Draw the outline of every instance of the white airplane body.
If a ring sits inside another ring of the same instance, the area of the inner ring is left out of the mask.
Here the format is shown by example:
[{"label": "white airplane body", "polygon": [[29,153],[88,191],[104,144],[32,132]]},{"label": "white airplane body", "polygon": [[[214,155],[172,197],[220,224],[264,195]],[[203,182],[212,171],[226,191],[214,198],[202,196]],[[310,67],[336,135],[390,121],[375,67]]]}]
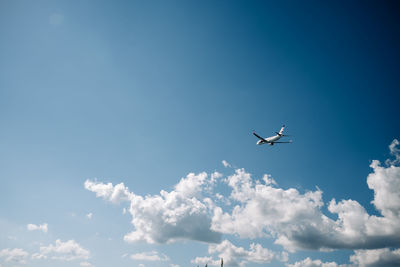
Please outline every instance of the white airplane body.
[{"label": "white airplane body", "polygon": [[256,144],[259,145],[268,144],[272,146],[273,145],[276,143],[292,143],[292,141],[277,141],[280,139],[285,136],[289,136],[288,135],[284,135],[283,133],[285,126],[284,124],[278,133],[277,131],[276,134],[276,135],[268,137],[269,138],[264,138],[260,136],[253,131],[253,135],[260,139]]}]

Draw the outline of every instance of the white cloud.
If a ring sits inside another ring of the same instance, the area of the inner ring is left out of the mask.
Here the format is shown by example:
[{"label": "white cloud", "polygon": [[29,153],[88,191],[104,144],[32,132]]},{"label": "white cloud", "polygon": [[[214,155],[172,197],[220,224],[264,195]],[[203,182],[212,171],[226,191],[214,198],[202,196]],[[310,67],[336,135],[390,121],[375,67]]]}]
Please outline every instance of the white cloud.
[{"label": "white cloud", "polygon": [[210,229],[211,223],[211,212],[210,208],[213,204],[210,198],[203,196],[202,192],[210,189],[211,179],[206,173],[201,173],[197,175],[190,173],[175,186],[173,191],[169,192],[162,190],[159,195],[150,196],[150,195],[143,197],[130,192],[122,183],[114,186],[110,183],[106,184],[95,182],[88,180],[85,183],[85,188],[96,193],[97,197],[102,197],[107,200],[116,203],[123,201],[130,201],[130,207],[129,211],[132,216],[132,223],[135,229],[123,238],[128,242],[144,241],[150,243],[162,243],[171,242],[182,239],[196,240],[206,242],[219,242],[221,236],[222,235]]},{"label": "white cloud", "polygon": [[143,264],[139,264],[138,267],[145,267],[145,265]]},{"label": "white cloud", "polygon": [[400,144],[400,142],[396,139],[395,138],[389,146],[390,154],[396,158],[394,160],[388,159],[387,159],[385,163],[389,166],[391,165],[395,165],[400,163],[400,149],[396,146],[399,146]]},{"label": "white cloud", "polygon": [[215,172],[211,174],[210,184],[213,185],[216,183],[219,178],[223,177],[223,174],[222,174],[218,172]]},{"label": "white cloud", "polygon": [[89,213],[85,216],[89,219],[92,219],[93,214],[91,213]]},{"label": "white cloud", "polygon": [[93,267],[94,265],[89,262],[85,261],[83,262],[82,263],[81,261],[80,266],[87,267]]},{"label": "white cloud", "polygon": [[320,260],[312,260],[312,259],[308,257],[302,261],[297,262],[293,264],[288,264],[285,266],[290,267],[344,267],[348,265],[340,265],[335,262],[323,262]]},{"label": "white cloud", "polygon": [[39,225],[32,224],[28,224],[27,226],[27,230],[31,231],[38,230],[42,231],[46,233],[48,232],[48,224],[46,223]]},{"label": "white cloud", "polygon": [[35,260],[47,259],[47,256],[43,254],[39,253],[36,253],[32,254],[31,258]]},{"label": "white cloud", "polygon": [[134,260],[153,261],[168,261],[170,260],[169,257],[164,254],[160,254],[156,251],[150,251],[152,252],[148,252],[138,253],[130,255],[130,258]]},{"label": "white cloud", "polygon": [[302,194],[295,189],[284,190],[280,188],[275,189],[273,179],[268,176],[264,176],[265,185],[258,182],[254,183],[250,174],[245,172],[244,169],[237,169],[234,175],[228,177],[227,181],[228,185],[232,188],[231,199],[238,203],[234,208],[231,214],[225,212],[219,207],[215,207],[212,228],[213,230],[229,234],[238,234],[244,238],[270,237],[272,235],[277,237],[284,236],[286,232],[290,232],[292,225],[305,224],[311,220],[316,223],[320,222],[325,218],[322,217],[319,209],[323,205],[322,198],[322,192],[319,190]]},{"label": "white cloud", "polygon": [[241,169],[236,170],[234,175],[227,178],[226,182],[232,189],[230,198],[237,203],[231,212],[225,212],[221,207],[215,207],[212,223],[212,230],[228,234],[237,234],[243,238],[272,237],[276,239],[275,243],[279,244],[291,251],[298,249],[322,249],[349,248],[353,249],[368,248],[379,248],[400,245],[400,168],[392,165],[386,168],[381,166],[378,161],[373,161],[371,165],[373,172],[368,177],[367,182],[369,187],[374,190],[375,196],[372,202],[383,216],[369,215],[364,208],[355,200],[344,200],[337,202],[333,199],[329,204],[328,209],[331,213],[339,216],[337,220],[330,219],[320,210],[324,203],[322,202],[322,190],[310,191],[303,194],[292,188],[286,190],[276,187],[276,182],[269,176],[264,176],[264,185],[260,182],[254,182],[250,174]]},{"label": "white cloud", "polygon": [[370,166],[373,168],[374,172],[368,175],[367,181],[368,187],[374,191],[374,199],[372,202],[379,211],[386,217],[392,219],[399,219],[400,215],[400,167],[396,167],[392,165],[386,168],[381,166],[380,165],[379,161],[373,160]]},{"label": "white cloud", "polygon": [[119,203],[123,201],[129,201],[132,197],[132,195],[127,187],[125,187],[123,183],[118,184],[114,186],[110,183],[105,184],[103,183],[98,183],[95,181],[86,180],[84,184],[85,188],[90,191],[95,192],[97,197],[101,197],[113,203]]},{"label": "white cloud", "polygon": [[18,248],[11,249],[7,248],[0,251],[0,257],[4,257],[5,258],[5,262],[11,262],[17,264],[25,264],[27,263],[27,259],[29,255],[30,254],[22,249]]},{"label": "white cloud", "polygon": [[195,264],[207,264],[211,266],[220,266],[221,262],[220,259],[224,259],[224,263],[228,266],[246,266],[247,262],[263,264],[271,263],[270,262],[275,259],[280,260],[287,260],[287,256],[285,252],[283,255],[264,248],[259,244],[252,243],[248,251],[242,247],[238,247],[234,245],[228,240],[224,240],[219,244],[214,244],[210,245],[208,250],[209,254],[218,254],[218,259],[214,259],[211,257],[197,257],[193,260],[191,262]]},{"label": "white cloud", "polygon": [[36,253],[34,257],[36,259],[44,259],[49,256],[53,259],[68,261],[76,260],[77,259],[81,259],[86,260],[90,258],[90,252],[82,247],[75,241],[71,240],[64,242],[58,239],[55,243],[55,245],[51,244],[48,246],[40,246],[40,253]]},{"label": "white cloud", "polygon": [[243,265],[245,261],[263,264],[269,263],[276,258],[279,258],[279,255],[263,247],[259,244],[251,243],[249,250],[245,250],[245,249],[241,247],[237,247],[227,240],[225,240],[219,244],[214,245],[210,245],[208,250],[210,254],[218,253],[219,258],[225,259],[226,265],[231,266],[235,266],[236,262],[241,260],[243,261],[238,263],[239,265]]},{"label": "white cloud", "polygon": [[[317,187],[314,191],[301,192],[294,188],[283,189],[279,187],[274,179],[269,175],[264,175],[261,181],[254,180],[252,176],[243,169],[237,169],[234,174],[222,180],[202,172],[196,175],[192,173],[181,179],[171,192],[161,191],[159,195],[140,196],[131,192],[122,183],[114,186],[110,183],[106,184],[88,180],[84,183],[87,190],[94,191],[96,195],[114,203],[125,201],[130,202],[130,212],[134,229],[123,238],[128,242],[143,241],[150,243],[163,243],[186,239],[218,243],[222,234],[232,234],[244,238],[273,238],[275,242],[291,252],[300,249],[373,249],[400,246],[400,167],[395,166],[396,159],[385,167],[375,160],[371,164],[372,171],[367,178],[367,184],[374,193],[373,203],[380,215],[370,215],[360,203],[350,199],[337,201],[333,198],[327,205],[329,217],[321,210],[325,204],[322,199],[322,191]],[[224,181],[232,191],[228,197],[212,193],[213,187]],[[391,154],[397,159],[398,151],[396,139],[390,146]],[[230,201],[222,201],[233,205],[226,207],[216,205],[226,198]],[[209,258],[197,258],[199,262]]]},{"label": "white cloud", "polygon": [[391,266],[400,266],[400,249],[392,250],[386,248],[381,249],[369,250],[356,250],[354,255],[350,256],[350,261],[354,263],[355,265],[360,266],[370,267]]},{"label": "white cloud", "polygon": [[176,264],[170,264],[170,267],[180,267],[180,265]]},{"label": "white cloud", "polygon": [[225,168],[231,167],[231,166],[227,161],[223,160],[222,159],[222,163]]},{"label": "white cloud", "polygon": [[195,259],[191,260],[191,263],[196,264],[204,265],[206,264],[210,266],[217,266],[221,263],[220,262],[219,260],[214,260],[213,257],[209,256],[211,257],[196,257]]}]

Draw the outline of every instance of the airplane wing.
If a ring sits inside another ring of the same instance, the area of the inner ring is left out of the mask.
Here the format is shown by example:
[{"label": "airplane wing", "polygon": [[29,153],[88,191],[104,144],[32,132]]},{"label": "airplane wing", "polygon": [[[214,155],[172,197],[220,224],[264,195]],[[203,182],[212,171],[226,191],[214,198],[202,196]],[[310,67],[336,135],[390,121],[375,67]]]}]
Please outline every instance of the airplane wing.
[{"label": "airplane wing", "polygon": [[254,135],[258,138],[263,141],[265,141],[265,139],[258,135],[254,132],[253,131],[253,135]]}]

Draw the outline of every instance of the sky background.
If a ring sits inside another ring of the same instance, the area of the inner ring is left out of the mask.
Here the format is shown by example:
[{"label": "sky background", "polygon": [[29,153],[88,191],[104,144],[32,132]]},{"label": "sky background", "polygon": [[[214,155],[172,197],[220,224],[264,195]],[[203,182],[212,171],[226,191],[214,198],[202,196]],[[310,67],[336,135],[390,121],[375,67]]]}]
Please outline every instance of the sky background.
[{"label": "sky background", "polygon": [[[205,194],[231,215],[234,206],[247,203],[232,197],[229,183],[242,167],[254,183],[269,173],[277,183],[272,188],[286,190],[295,189],[301,197],[310,192],[322,192],[321,201],[325,204],[315,209],[339,224],[338,216],[327,210],[331,199],[357,201],[370,216],[385,216],[395,222],[400,221],[399,213],[374,205],[374,192],[367,183],[368,175],[379,171],[369,166],[374,159],[395,172],[391,177],[393,188],[399,187],[400,173],[395,160],[385,165],[385,159],[397,157],[388,147],[399,135],[399,86],[400,54],[399,5],[392,1],[142,1],[0,1],[0,262],[1,266],[189,266],[204,265],[194,258],[212,256],[214,260],[227,251],[209,252],[215,244],[209,240],[199,241],[190,235],[166,242],[126,242],[123,237],[138,228],[131,223],[130,205],[135,205],[131,194],[144,197],[160,195],[160,191],[179,192],[178,184],[183,176],[200,190],[183,201],[196,197],[204,205]],[[226,260],[226,266],[282,266],[299,263],[307,258],[340,264],[353,264],[350,258],[361,245],[307,248],[300,245],[293,251],[275,241],[288,230],[280,224],[269,236],[246,237],[238,230],[212,224],[222,243],[229,239],[231,245],[249,251],[252,242],[281,255],[269,261],[256,260],[248,252]],[[252,134],[253,128],[261,136],[272,136],[283,124],[287,125],[285,132],[294,135],[292,144],[256,146],[257,139]],[[198,175],[203,172],[220,176],[211,194],[202,178],[187,178],[189,172]],[[400,232],[396,227],[390,235],[399,238],[389,245],[370,245],[374,249],[389,248],[389,254],[399,248]],[[205,213],[205,232],[209,231],[215,208],[209,207]],[[109,194],[120,183],[130,189],[112,198]],[[387,194],[394,207],[400,206],[400,196]],[[113,184],[112,188],[89,188],[85,181],[98,185]],[[213,198],[218,193],[232,205],[223,205]],[[152,234],[166,235],[161,228],[152,230]],[[268,233],[270,225],[258,229]],[[289,256],[282,261],[282,252]],[[260,182],[271,190],[267,182]]]}]

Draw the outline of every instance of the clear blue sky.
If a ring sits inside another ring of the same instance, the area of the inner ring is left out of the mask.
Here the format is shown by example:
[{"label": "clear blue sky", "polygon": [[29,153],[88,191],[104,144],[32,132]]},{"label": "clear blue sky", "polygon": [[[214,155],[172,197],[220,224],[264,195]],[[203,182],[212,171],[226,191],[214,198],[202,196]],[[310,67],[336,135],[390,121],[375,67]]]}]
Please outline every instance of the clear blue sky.
[{"label": "clear blue sky", "polygon": [[[123,237],[136,229],[131,221],[135,214],[122,214],[122,208],[129,209],[130,201],[118,204],[99,198],[84,185],[85,180],[116,184],[122,183],[138,196],[159,195],[161,190],[174,191],[177,183],[189,173],[222,173],[212,194],[219,193],[228,199],[232,191],[227,184],[235,169],[244,168],[254,182],[270,173],[282,190],[297,189],[300,195],[321,190],[324,205],[317,209],[337,223],[338,216],[327,210],[331,199],[357,201],[369,215],[383,216],[379,208],[373,205],[374,191],[367,187],[367,176],[375,171],[369,166],[372,160],[384,161],[390,157],[389,144],[399,136],[400,58],[399,6],[393,1],[322,1],[23,1],[0,0],[0,203],[0,266],[11,266],[24,263],[30,266],[70,266],[141,266],[198,266],[192,261],[197,257],[219,257],[208,251],[213,242],[200,242],[191,236],[169,242],[126,242]],[[248,250],[251,242],[277,253],[288,252],[288,261],[274,260],[260,264],[250,258],[237,258],[236,263],[246,260],[248,267],[265,265],[282,266],[299,262],[308,257],[325,262],[350,263],[349,258],[359,246],[337,246],[330,252],[320,252],[318,248],[306,249],[300,245],[293,251],[275,242],[282,229],[272,233],[261,227],[269,236],[246,237],[236,230],[231,233],[223,227],[217,231],[221,239]],[[39,247],[56,247],[56,240],[72,241],[91,255],[69,260],[51,258],[64,256],[59,252],[47,252]],[[270,136],[283,125],[287,125],[286,132],[293,135],[294,143],[271,146],[256,146],[257,139],[251,134],[254,128],[261,136]],[[154,261],[131,259],[130,255],[150,252],[162,259]],[[15,247],[28,254],[15,260],[7,258]],[[47,223],[48,230],[29,230],[27,224],[39,226]],[[236,202],[222,208],[231,215]],[[42,253],[47,259],[32,259],[34,253]],[[204,204],[205,188],[197,198]],[[209,220],[214,217],[214,209],[207,210]],[[382,247],[399,248],[400,242]],[[220,163],[226,161],[232,166],[226,168]]]}]

